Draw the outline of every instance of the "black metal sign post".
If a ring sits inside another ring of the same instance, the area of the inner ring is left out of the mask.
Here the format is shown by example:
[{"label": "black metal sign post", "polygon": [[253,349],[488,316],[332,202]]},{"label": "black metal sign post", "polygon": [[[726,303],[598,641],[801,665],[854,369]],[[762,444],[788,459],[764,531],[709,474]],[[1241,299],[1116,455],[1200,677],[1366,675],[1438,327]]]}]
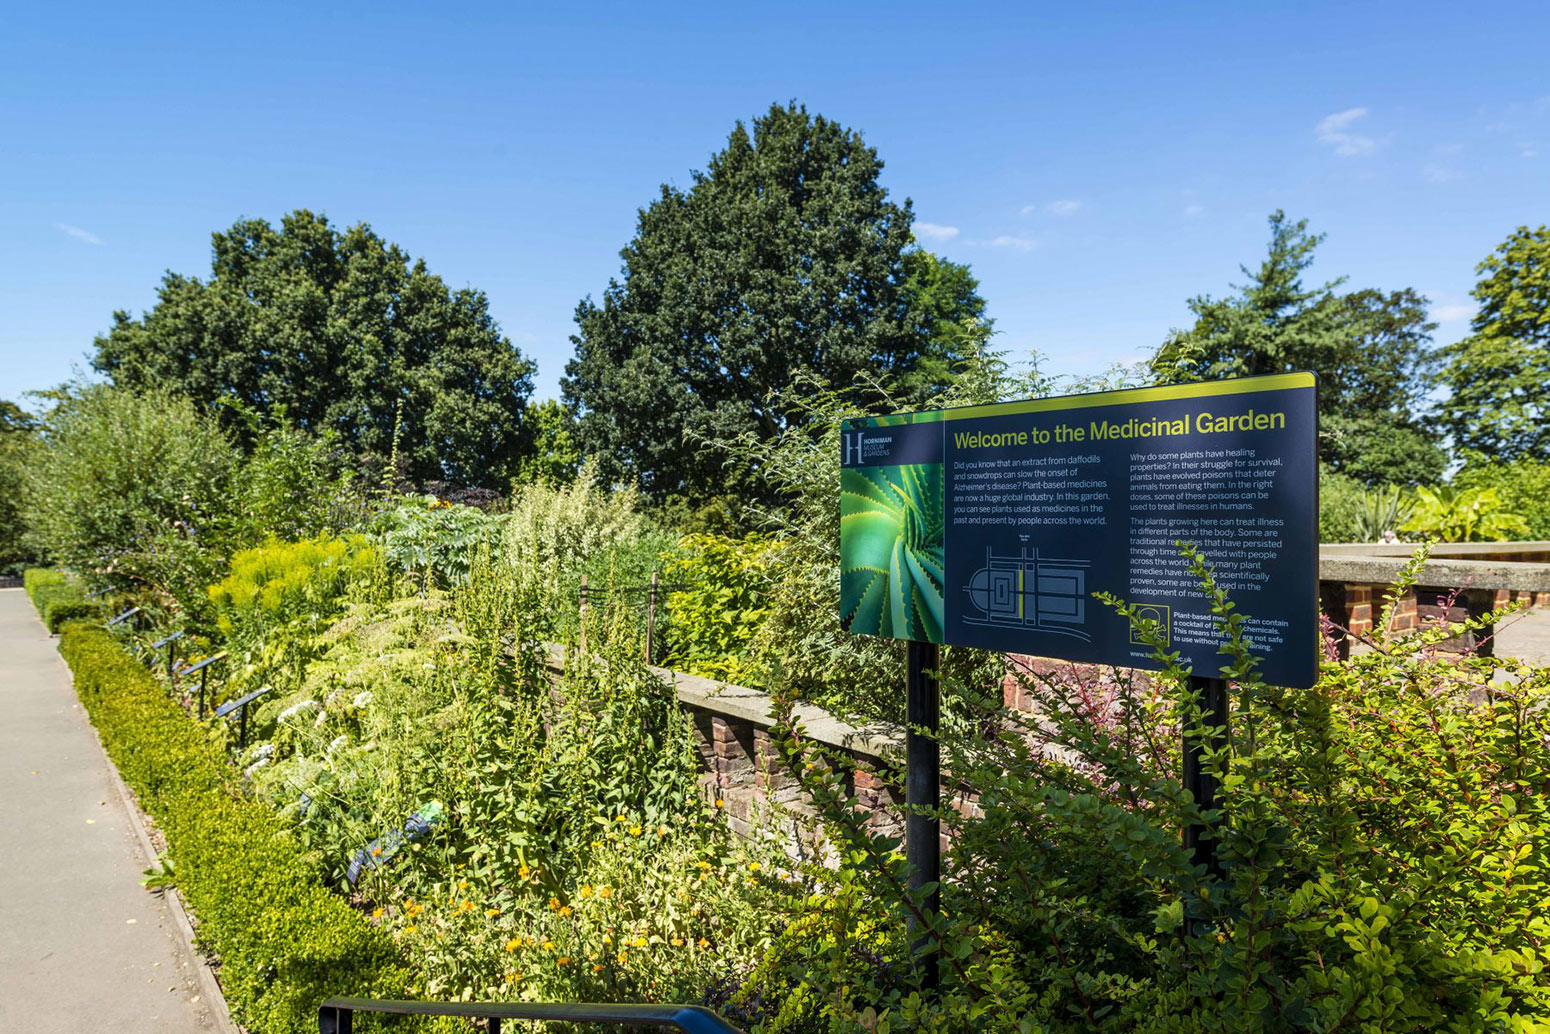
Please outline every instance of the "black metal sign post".
[{"label": "black metal sign post", "polygon": [[[198,703],[198,716],[201,720],[205,715],[208,672],[208,668],[216,662],[225,659],[227,653],[223,651],[197,663],[185,667],[178,674],[185,677],[197,671],[201,674]],[[217,716],[221,715],[218,711]]]},{"label": "black metal sign post", "polygon": [[[938,738],[940,724],[939,647],[935,644],[911,640],[907,642],[906,835],[906,856],[909,867],[909,891],[917,898],[928,884],[933,888],[923,901],[925,910],[934,917],[940,912],[940,748]],[[940,957],[936,948],[929,948],[922,959],[926,987],[938,986]],[[917,955],[925,946],[917,941]]]},{"label": "black metal sign post", "polygon": [[[1216,808],[1218,780],[1203,764],[1207,748],[1219,749],[1226,744],[1229,731],[1227,684],[1225,679],[1193,676],[1189,678],[1189,687],[1201,711],[1203,730],[1210,743],[1190,735],[1190,729],[1185,727],[1183,739],[1183,782],[1201,813]],[[1183,846],[1192,853],[1193,865],[1205,867],[1207,875],[1218,878],[1222,875],[1215,837],[1206,838],[1202,823],[1189,823],[1183,831]]]},{"label": "black metal sign post", "polygon": [[273,691],[273,686],[265,686],[240,698],[228,702],[220,706],[214,713],[214,717],[219,718],[227,717],[234,711],[238,713],[239,727],[239,739],[238,750],[244,749],[246,742],[248,713],[249,705],[261,697]]}]

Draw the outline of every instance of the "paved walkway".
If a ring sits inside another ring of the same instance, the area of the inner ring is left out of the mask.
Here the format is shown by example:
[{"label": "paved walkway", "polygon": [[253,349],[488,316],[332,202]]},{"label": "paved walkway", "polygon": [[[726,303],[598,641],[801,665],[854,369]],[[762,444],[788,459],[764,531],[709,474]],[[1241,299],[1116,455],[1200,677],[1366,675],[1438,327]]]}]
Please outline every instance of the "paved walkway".
[{"label": "paved walkway", "polygon": [[1535,607],[1520,615],[1509,617],[1498,627],[1495,637],[1495,652],[1497,656],[1514,657],[1536,664],[1550,664],[1550,607]]},{"label": "paved walkway", "polygon": [[6,875],[0,891],[0,1034],[186,1034],[220,1029],[194,981],[191,959],[163,901],[138,885],[141,871],[148,866],[90,724],[76,700],[67,670],[21,589],[0,590],[0,871]]}]

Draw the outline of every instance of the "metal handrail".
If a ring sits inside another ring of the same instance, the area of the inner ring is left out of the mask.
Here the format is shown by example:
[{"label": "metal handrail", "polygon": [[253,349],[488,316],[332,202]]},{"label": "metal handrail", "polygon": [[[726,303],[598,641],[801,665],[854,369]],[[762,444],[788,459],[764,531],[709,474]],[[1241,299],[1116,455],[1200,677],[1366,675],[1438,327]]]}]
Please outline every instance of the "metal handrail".
[{"label": "metal handrail", "polygon": [[502,1019],[665,1027],[675,1028],[690,1034],[743,1034],[739,1030],[705,1007],[666,1004],[434,1002],[339,997],[328,999],[319,1009],[318,1034],[352,1034],[353,1014],[358,1012],[474,1018],[486,1019],[488,1034],[499,1034]]}]

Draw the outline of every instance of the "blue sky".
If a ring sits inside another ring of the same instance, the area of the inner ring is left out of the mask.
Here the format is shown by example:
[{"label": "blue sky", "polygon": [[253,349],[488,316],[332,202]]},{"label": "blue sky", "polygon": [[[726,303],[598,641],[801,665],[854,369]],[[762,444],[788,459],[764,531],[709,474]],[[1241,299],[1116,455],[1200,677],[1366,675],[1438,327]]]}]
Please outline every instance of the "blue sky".
[{"label": "blue sky", "polygon": [[1245,4],[543,5],[382,4],[362,5],[26,5],[10,10],[0,47],[0,399],[69,378],[116,309],[146,309],[164,270],[208,275],[210,233],[243,217],[278,218],[297,206],[322,211],[341,226],[364,220],[450,281],[483,289],[504,331],[539,363],[538,396],[556,394],[578,299],[604,289],[643,206],[663,182],[687,183],[738,120],[792,97],[863,132],[885,161],[884,182],[896,199],[913,198],[922,243],[975,269],[1006,350],[1044,352],[1050,371],[1084,375],[1142,355],[1188,318],[1189,295],[1225,292],[1263,252],[1266,214],[1279,206],[1329,235],[1314,273],[1387,289],[1411,286],[1431,297],[1442,343],[1466,333],[1474,266],[1517,225],[1550,222],[1550,76],[1543,57],[1550,7],[1540,3]]}]

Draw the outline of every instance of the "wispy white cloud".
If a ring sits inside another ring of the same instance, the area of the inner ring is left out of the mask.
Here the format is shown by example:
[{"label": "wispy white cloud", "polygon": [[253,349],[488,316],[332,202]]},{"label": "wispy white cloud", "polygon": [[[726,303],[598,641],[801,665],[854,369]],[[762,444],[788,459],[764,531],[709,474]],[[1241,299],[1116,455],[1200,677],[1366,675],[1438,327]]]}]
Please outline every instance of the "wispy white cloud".
[{"label": "wispy white cloud", "polygon": [[1035,204],[1028,204],[1021,207],[1019,215],[1026,216],[1042,211],[1058,216],[1069,216],[1074,214],[1084,206],[1082,201],[1069,199],[1061,199],[1041,205]]},{"label": "wispy white cloud", "polygon": [[1423,176],[1429,181],[1435,183],[1447,183],[1462,178],[1463,174],[1455,169],[1435,164],[1429,164],[1423,168]]},{"label": "wispy white cloud", "polygon": [[916,236],[939,242],[944,242],[958,236],[960,232],[959,227],[923,222],[916,222],[913,226]]},{"label": "wispy white cloud", "polygon": [[1470,304],[1451,304],[1449,305],[1435,305],[1431,307],[1430,312],[1432,319],[1440,324],[1452,324],[1466,322],[1475,315],[1476,307]]},{"label": "wispy white cloud", "polygon": [[1205,209],[1203,205],[1196,203],[1192,203],[1185,206],[1181,213],[1185,218],[1194,219],[1205,213]]},{"label": "wispy white cloud", "polygon": [[1030,251],[1038,246],[1038,241],[1034,238],[1006,235],[1001,235],[982,242],[990,247],[1005,248],[1023,251]]},{"label": "wispy white cloud", "polygon": [[71,237],[92,245],[99,246],[104,243],[101,238],[87,230],[73,225],[62,223],[56,223],[57,229]]},{"label": "wispy white cloud", "polygon": [[1319,141],[1333,148],[1335,154],[1344,157],[1354,156],[1370,152],[1377,146],[1373,138],[1353,132],[1351,127],[1370,113],[1366,107],[1354,107],[1327,116],[1316,125],[1315,132]]}]

